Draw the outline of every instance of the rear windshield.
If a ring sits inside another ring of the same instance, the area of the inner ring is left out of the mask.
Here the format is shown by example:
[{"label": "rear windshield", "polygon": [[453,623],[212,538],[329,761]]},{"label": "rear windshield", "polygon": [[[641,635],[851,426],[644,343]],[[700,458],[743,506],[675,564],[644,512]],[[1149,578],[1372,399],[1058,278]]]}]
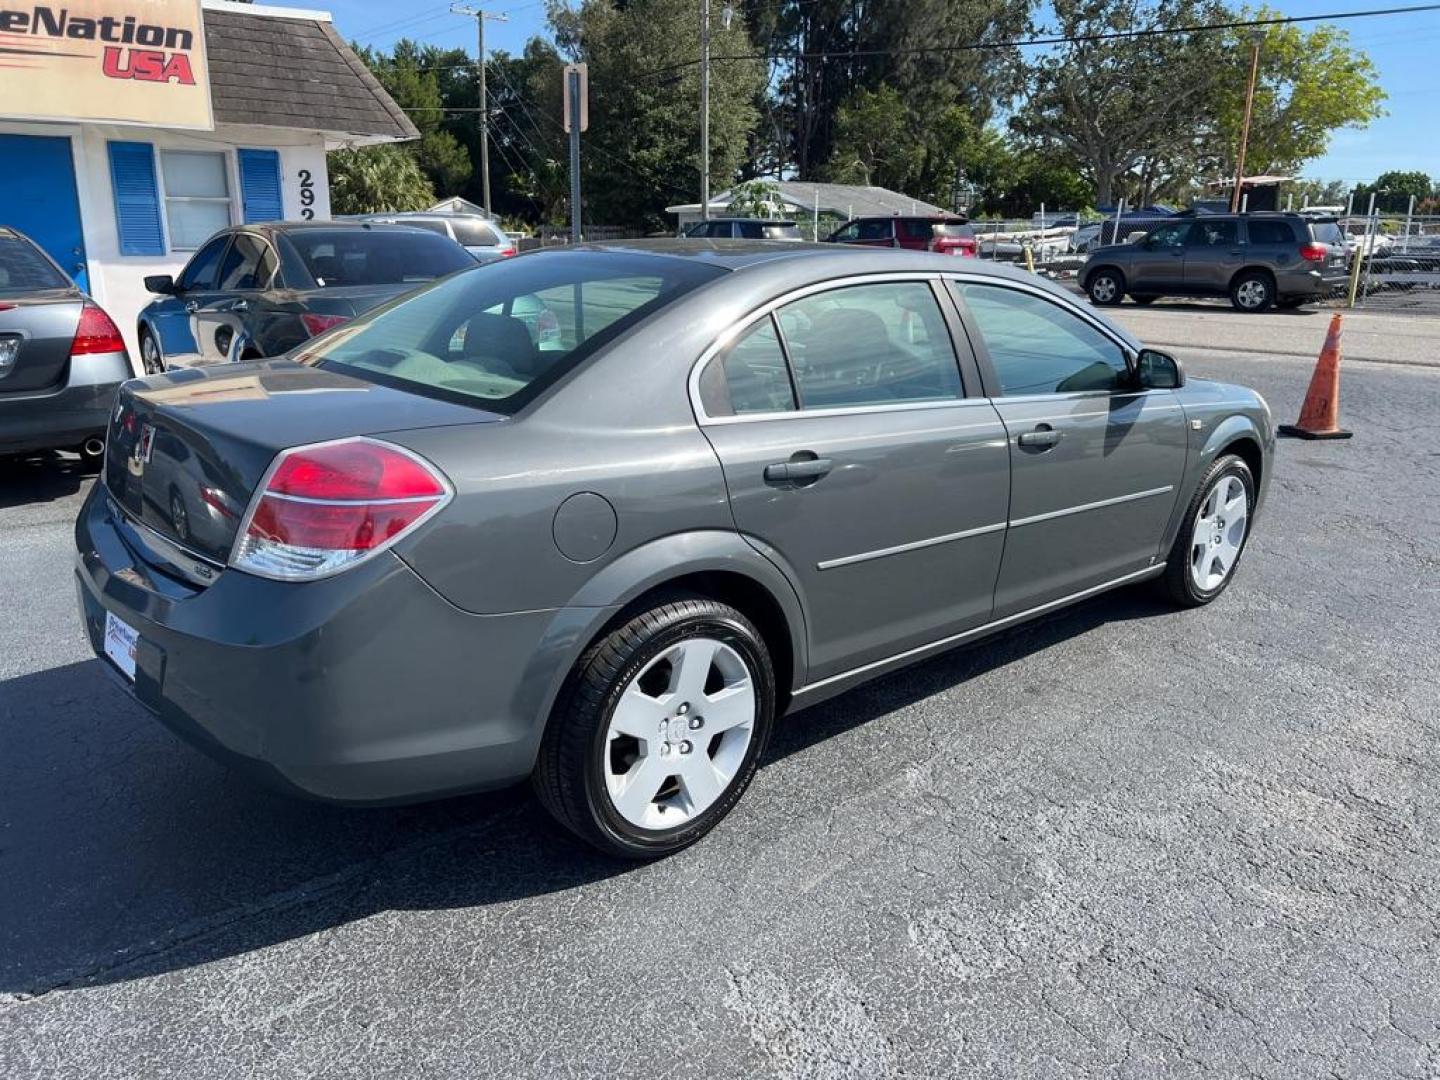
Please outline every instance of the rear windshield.
[{"label": "rear windshield", "polygon": [[15,236],[0,236],[0,290],[9,293],[69,287],[70,283],[29,241]]},{"label": "rear windshield", "polygon": [[514,412],[590,354],[649,315],[724,271],[691,261],[603,252],[551,252],[495,263],[460,274],[383,307],[322,338],[298,356],[300,362],[336,369],[379,383],[507,413]]},{"label": "rear windshield", "polygon": [[1344,246],[1345,242],[1344,235],[1337,221],[1329,220],[1311,220],[1310,225],[1310,232],[1315,242],[1336,246]]},{"label": "rear windshield", "polygon": [[968,224],[935,224],[933,233],[936,237],[959,238],[974,238],[976,234],[972,226]]},{"label": "rear windshield", "polygon": [[464,218],[455,218],[451,223],[456,239],[460,244],[468,246],[497,246],[502,242],[494,229],[481,222]]},{"label": "rear windshield", "polygon": [[287,233],[286,237],[320,288],[372,285],[422,283],[474,265],[474,261],[463,249],[447,238],[414,231],[357,229],[342,231],[298,231]]}]

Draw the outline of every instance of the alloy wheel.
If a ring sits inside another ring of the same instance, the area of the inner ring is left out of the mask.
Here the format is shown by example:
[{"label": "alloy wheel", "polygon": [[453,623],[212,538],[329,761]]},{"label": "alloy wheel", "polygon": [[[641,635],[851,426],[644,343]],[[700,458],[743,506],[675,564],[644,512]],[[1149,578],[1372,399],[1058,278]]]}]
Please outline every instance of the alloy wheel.
[{"label": "alloy wheel", "polygon": [[1118,288],[1116,280],[1108,274],[1098,276],[1092,283],[1090,291],[1092,298],[1099,303],[1110,303],[1116,299]]},{"label": "alloy wheel", "polygon": [[753,736],[757,712],[756,686],[746,662],[734,648],[713,638],[695,637],[679,642],[652,659],[627,685],[610,716],[604,747],[603,773],[606,789],[617,812],[630,824],[648,830],[666,830],[688,823],[709,809],[731,785],[744,760]]},{"label": "alloy wheel", "polygon": [[1240,283],[1236,291],[1236,297],[1241,306],[1250,311],[1264,307],[1268,300],[1268,288],[1265,282],[1255,278],[1251,278]]},{"label": "alloy wheel", "polygon": [[1202,592],[1212,592],[1225,581],[1238,559],[1248,525],[1248,500],[1244,484],[1239,477],[1231,474],[1220,477],[1207,495],[1196,520],[1191,542],[1190,573],[1195,587]]},{"label": "alloy wheel", "polygon": [[165,370],[158,346],[151,334],[147,333],[141,336],[141,346],[142,364],[145,374],[156,374]]}]

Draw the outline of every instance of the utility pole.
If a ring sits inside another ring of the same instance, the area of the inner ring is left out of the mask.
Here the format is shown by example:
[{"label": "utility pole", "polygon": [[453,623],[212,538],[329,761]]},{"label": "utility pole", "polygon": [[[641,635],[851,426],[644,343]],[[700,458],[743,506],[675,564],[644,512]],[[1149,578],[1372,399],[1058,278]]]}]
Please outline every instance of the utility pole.
[{"label": "utility pole", "polygon": [[[700,166],[701,178],[701,220],[708,220],[710,215],[710,180],[711,176],[709,123],[710,119],[709,97],[710,83],[710,0],[701,0],[701,79],[700,96],[701,130]],[[734,9],[728,1],[722,10],[722,23],[725,30],[730,28],[734,15]]]},{"label": "utility pole", "polygon": [[480,133],[481,137],[481,165],[484,209],[487,215],[492,214],[488,143],[489,137],[488,99],[486,73],[486,58],[484,38],[484,24],[487,19],[499,22],[508,22],[508,13],[488,14],[480,9],[454,4],[450,10],[454,14],[475,18],[477,27],[477,55]]},{"label": "utility pole", "polygon": [[1251,63],[1244,110],[1235,181],[1231,204],[1231,212],[1238,212],[1240,208],[1241,192],[1253,107],[1253,101],[1257,82],[1260,50],[1264,36],[1263,32],[1252,32],[1249,36],[1252,50]]}]

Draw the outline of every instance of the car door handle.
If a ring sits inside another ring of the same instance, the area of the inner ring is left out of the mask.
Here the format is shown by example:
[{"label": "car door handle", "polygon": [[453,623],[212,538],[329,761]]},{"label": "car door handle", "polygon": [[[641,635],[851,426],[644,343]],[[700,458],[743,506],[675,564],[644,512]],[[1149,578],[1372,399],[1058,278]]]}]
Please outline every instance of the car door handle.
[{"label": "car door handle", "polygon": [[194,313],[199,310],[200,305],[197,300],[189,300],[184,306],[184,310],[188,313]]},{"label": "car door handle", "polygon": [[249,310],[249,304],[247,300],[243,299],[238,299],[231,306],[231,310],[235,312],[245,312]]},{"label": "car door handle", "polygon": [[1062,432],[1043,426],[1032,431],[1023,433],[1017,439],[1018,444],[1022,446],[1047,449],[1055,446],[1062,438]]},{"label": "car door handle", "polygon": [[828,474],[833,468],[832,459],[816,457],[775,463],[766,466],[763,474],[766,481],[772,483],[782,483],[812,480],[816,480]]}]

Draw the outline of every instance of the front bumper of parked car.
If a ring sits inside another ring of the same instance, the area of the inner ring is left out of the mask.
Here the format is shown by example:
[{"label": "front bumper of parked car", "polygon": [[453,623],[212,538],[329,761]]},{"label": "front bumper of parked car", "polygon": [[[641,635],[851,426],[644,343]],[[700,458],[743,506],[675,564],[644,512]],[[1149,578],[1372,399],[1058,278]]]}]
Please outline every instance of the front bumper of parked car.
[{"label": "front bumper of parked car", "polygon": [[[348,803],[404,802],[507,785],[527,777],[533,765],[548,700],[569,657],[544,646],[557,614],[549,611],[476,616],[446,602],[393,552],[327,579],[299,584],[265,580],[236,570],[212,568],[212,583],[201,588],[147,559],[135,528],[97,483],[76,522],[78,594],[85,630],[100,661],[131,694],[181,736],[218,759],[280,787],[323,800]],[[138,632],[133,680],[105,655],[107,611]]]}]

